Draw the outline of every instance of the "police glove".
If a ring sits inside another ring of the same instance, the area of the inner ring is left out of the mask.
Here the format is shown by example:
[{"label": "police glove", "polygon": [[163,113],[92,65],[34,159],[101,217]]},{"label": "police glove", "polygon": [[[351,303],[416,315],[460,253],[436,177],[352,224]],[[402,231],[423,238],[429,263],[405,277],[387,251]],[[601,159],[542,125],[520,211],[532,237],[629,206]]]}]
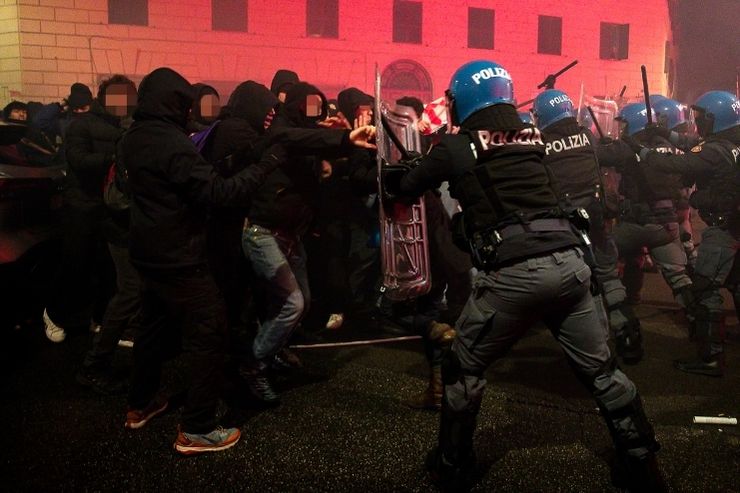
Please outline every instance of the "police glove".
[{"label": "police glove", "polygon": [[416,151],[407,151],[407,157],[401,160],[398,164],[404,166],[409,170],[414,168],[420,164],[424,156]]},{"label": "police glove", "polygon": [[649,140],[655,137],[659,137],[669,141],[671,134],[670,130],[653,122],[652,124],[648,124],[645,128],[645,132],[646,136]]},{"label": "police glove", "polygon": [[387,166],[383,166],[381,175],[384,200],[397,200],[401,197],[400,184],[402,179],[411,168],[403,163],[399,163],[399,164]]},{"label": "police glove", "polygon": [[633,136],[627,135],[622,135],[621,140],[627,144],[634,153],[639,155],[644,148]]}]

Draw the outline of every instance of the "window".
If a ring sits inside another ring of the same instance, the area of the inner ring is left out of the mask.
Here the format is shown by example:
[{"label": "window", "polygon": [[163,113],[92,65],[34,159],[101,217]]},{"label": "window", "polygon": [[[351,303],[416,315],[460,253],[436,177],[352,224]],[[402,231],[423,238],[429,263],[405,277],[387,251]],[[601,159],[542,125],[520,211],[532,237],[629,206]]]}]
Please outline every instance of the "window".
[{"label": "window", "polygon": [[539,16],[538,35],[538,53],[546,54],[561,55],[562,33],[562,17]]},{"label": "window", "polygon": [[616,24],[601,22],[600,45],[600,58],[608,60],[624,60],[628,58],[629,32],[629,24]]},{"label": "window", "polygon": [[494,10],[488,9],[470,7],[468,10],[468,48],[490,49],[494,49],[494,29],[495,15]]},{"label": "window", "polygon": [[247,31],[247,0],[212,0],[212,29],[215,31]]},{"label": "window", "polygon": [[422,2],[395,0],[393,8],[393,42],[402,43],[410,43],[421,44],[422,36]]},{"label": "window", "polygon": [[338,0],[308,0],[306,7],[306,30],[307,36],[330,38],[338,38]]},{"label": "window", "polygon": [[108,0],[108,24],[139,25],[144,26],[148,25],[148,0]]}]

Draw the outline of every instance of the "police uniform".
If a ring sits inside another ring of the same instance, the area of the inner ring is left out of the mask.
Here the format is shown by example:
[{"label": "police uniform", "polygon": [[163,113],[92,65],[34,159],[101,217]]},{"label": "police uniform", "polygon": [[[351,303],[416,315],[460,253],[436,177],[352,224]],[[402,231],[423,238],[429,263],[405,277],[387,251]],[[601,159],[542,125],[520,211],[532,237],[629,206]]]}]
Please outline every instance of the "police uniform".
[{"label": "police uniform", "polygon": [[534,109],[539,127],[543,130],[545,146],[545,157],[543,162],[554,180],[554,187],[558,195],[568,208],[581,208],[587,211],[590,223],[589,236],[593,245],[593,260],[591,266],[598,288],[595,295],[598,310],[602,303],[606,306],[610,323],[615,336],[617,353],[627,363],[637,363],[642,356],[640,323],[631,307],[625,303],[626,292],[618,274],[618,254],[612,231],[611,221],[613,217],[606,209],[604,203],[606,193],[602,185],[601,169],[596,158],[593,134],[579,125],[573,115],[572,104],[569,99],[565,104],[558,104],[554,97],[568,98],[562,91],[550,90],[542,93],[535,99]]},{"label": "police uniform", "polygon": [[444,390],[438,447],[429,454],[427,465],[432,475],[444,488],[463,489],[469,485],[474,458],[472,441],[486,381],[483,374],[488,366],[504,355],[535,322],[544,321],[559,342],[581,382],[585,384],[601,408],[621,457],[630,471],[630,480],[654,485],[654,451],[658,449],[651,426],[645,417],[635,385],[619,370],[607,346],[607,327],[598,315],[590,290],[590,268],[585,264],[581,240],[560,208],[542,160],[545,147],[540,131],[519,121],[511,95],[511,80],[505,70],[493,62],[477,61],[462,66],[453,77],[449,93],[452,99],[453,123],[462,122],[460,134],[444,136],[422,161],[398,182],[399,193],[414,196],[449,180],[451,196],[459,201],[462,211],[453,220],[454,235],[459,245],[469,250],[479,270],[470,297],[456,325],[457,337],[443,367]]},{"label": "police uniform", "polygon": [[[681,181],[679,175],[639,166],[639,158],[632,149],[621,141],[598,146],[599,163],[616,168],[621,174],[620,192],[624,198],[620,220],[614,229],[614,235],[619,254],[625,261],[623,281],[629,298],[638,299],[643,282],[643,276],[639,260],[643,248],[647,248],[663,277],[673,292],[674,298],[682,308],[686,308],[692,281],[687,272],[687,256],[681,241],[675,203],[680,196]],[[668,142],[652,140],[652,147],[663,152],[669,147]]]},{"label": "police uniform", "polygon": [[694,283],[692,291],[695,299],[696,337],[699,344],[699,361],[676,361],[677,368],[687,371],[717,376],[722,375],[724,363],[723,354],[724,339],[723,328],[723,300],[719,289],[724,286],[730,290],[737,306],[740,298],[740,263],[737,259],[740,239],[740,168],[738,159],[740,155],[740,126],[736,126],[711,136],[684,155],[674,155],[643,151],[643,168],[675,173],[679,173],[696,184],[696,190],[691,198],[691,205],[698,210],[700,216],[708,226],[703,232],[694,273]]}]

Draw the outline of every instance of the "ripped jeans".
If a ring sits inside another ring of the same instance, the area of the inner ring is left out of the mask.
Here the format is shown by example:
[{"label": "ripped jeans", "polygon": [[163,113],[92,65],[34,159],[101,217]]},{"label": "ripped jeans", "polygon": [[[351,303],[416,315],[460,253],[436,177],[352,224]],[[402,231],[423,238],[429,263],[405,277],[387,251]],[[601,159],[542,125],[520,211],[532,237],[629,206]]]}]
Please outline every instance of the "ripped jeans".
[{"label": "ripped jeans", "polygon": [[308,309],[310,296],[306,267],[306,254],[300,238],[295,237],[255,225],[250,225],[242,234],[242,247],[251,265],[260,289],[264,295],[266,311],[253,344],[253,356],[259,366],[263,365],[282,349]]}]

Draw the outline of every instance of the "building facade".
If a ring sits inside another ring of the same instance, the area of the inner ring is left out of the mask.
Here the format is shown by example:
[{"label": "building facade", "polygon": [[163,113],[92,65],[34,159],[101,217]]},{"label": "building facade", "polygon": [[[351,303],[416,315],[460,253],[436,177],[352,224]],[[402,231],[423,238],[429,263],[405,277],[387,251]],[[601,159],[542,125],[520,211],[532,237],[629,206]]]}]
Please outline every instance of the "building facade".
[{"label": "building facade", "polygon": [[543,78],[577,59],[579,63],[559,79],[557,86],[576,96],[582,84],[591,95],[615,95],[626,85],[625,97],[638,98],[642,91],[639,65],[647,65],[652,92],[669,93],[673,67],[669,0],[490,0],[439,1],[351,0],[0,0],[0,104],[14,99],[50,102],[67,97],[71,83],[80,82],[93,86],[111,74],[122,73],[137,81],[156,67],[171,66],[193,82],[208,82],[227,95],[239,81],[253,79],[268,85],[276,69],[294,69],[302,79],[317,85],[330,97],[346,87],[355,86],[371,93],[376,63],[382,71],[384,87],[389,97],[412,94],[428,101],[442,95],[452,72],[465,61],[484,58],[494,60],[506,67],[514,79],[517,98],[521,101],[533,98]]}]

